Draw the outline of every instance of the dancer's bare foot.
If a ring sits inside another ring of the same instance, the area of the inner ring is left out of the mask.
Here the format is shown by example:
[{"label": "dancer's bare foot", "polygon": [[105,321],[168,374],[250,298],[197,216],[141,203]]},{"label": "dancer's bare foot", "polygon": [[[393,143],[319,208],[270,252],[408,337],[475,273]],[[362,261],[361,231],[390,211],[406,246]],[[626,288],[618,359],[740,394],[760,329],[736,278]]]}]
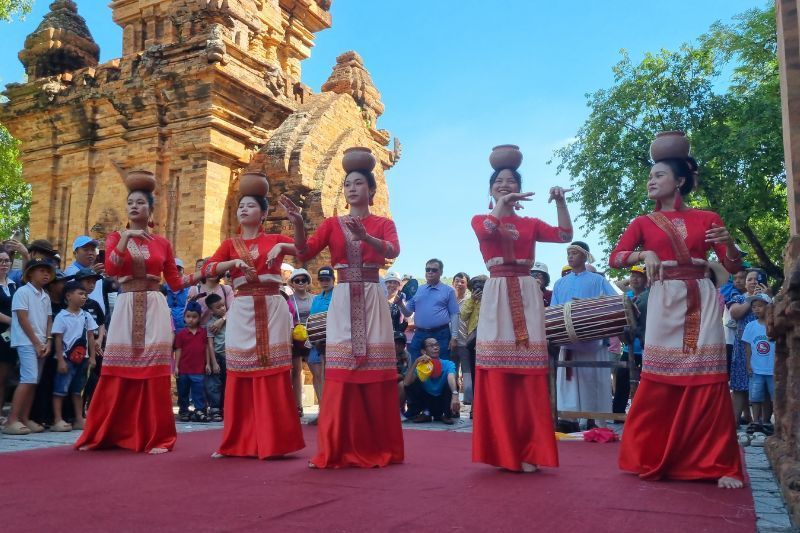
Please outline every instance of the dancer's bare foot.
[{"label": "dancer's bare foot", "polygon": [[733,489],[738,489],[743,488],[744,485],[743,482],[733,477],[724,476],[718,479],[718,488]]},{"label": "dancer's bare foot", "polygon": [[538,467],[537,465],[524,462],[522,462],[522,471],[526,473],[532,473],[538,471]]},{"label": "dancer's bare foot", "polygon": [[89,451],[89,446],[87,445],[83,445],[85,446],[80,446],[80,447],[76,449],[79,451]]},{"label": "dancer's bare foot", "polygon": [[227,456],[219,452],[214,452],[213,454],[212,452],[211,458],[216,459],[223,458]]},{"label": "dancer's bare foot", "polygon": [[311,469],[317,469],[317,466],[313,463],[309,461],[308,463],[308,467]]},{"label": "dancer's bare foot", "polygon": [[156,447],[158,448],[153,448],[147,452],[148,454],[155,455],[163,454],[168,452],[169,450],[165,448],[164,448]]}]

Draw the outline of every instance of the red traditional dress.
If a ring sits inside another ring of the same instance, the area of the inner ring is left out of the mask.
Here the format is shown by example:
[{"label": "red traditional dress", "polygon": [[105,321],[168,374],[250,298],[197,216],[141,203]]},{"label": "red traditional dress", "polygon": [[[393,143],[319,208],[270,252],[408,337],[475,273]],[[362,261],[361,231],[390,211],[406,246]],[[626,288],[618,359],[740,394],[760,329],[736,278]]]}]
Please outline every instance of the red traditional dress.
[{"label": "red traditional dress", "polygon": [[176,430],[172,408],[171,385],[171,363],[173,336],[170,310],[160,289],[161,273],[171,289],[178,290],[184,286],[184,278],[178,273],[171,245],[164,237],[154,234],[150,240],[139,237],[130,237],[125,253],[118,253],[119,232],[114,232],[107,237],[106,246],[110,251],[106,264],[106,274],[119,278],[120,290],[109,327],[101,374],[88,414],[84,431],[74,446],[92,449],[119,447],[139,452],[159,448],[173,449],[176,439]]},{"label": "red traditional dress", "polygon": [[[717,290],[707,275],[706,253],[713,247],[705,241],[705,234],[713,225],[724,226],[721,217],[712,212],[685,208],[671,212],[656,211],[636,218],[625,231],[611,255],[610,266],[626,269],[628,256],[637,249],[656,252],[664,266],[664,281],[654,283],[650,290],[641,381],[626,422],[619,462],[621,469],[637,473],[643,479],[717,479],[724,476],[743,479],[742,467],[727,379],[725,342]],[[725,245],[716,244],[713,249],[729,271],[735,272],[741,269],[741,262],[727,259]]]},{"label": "red traditional dress", "polygon": [[396,365],[391,318],[384,291],[380,286],[378,269],[384,267],[386,258],[395,258],[400,250],[395,226],[391,219],[370,215],[361,219],[368,234],[384,241],[381,252],[362,242],[354,240],[342,217],[327,218],[308,240],[306,249],[301,251],[302,260],[307,261],[328,246],[338,279],[327,315],[325,389],[318,425],[318,452],[311,462],[318,468],[335,468],[351,466],[372,467],[402,462],[405,457],[397,398]]},{"label": "red traditional dress", "polygon": [[262,233],[253,239],[234,238],[225,240],[204,267],[203,271],[206,276],[216,276],[218,262],[241,259],[256,269],[256,273],[247,278],[244,272],[236,268],[229,270],[236,296],[227,314],[225,338],[227,377],[225,396],[225,414],[223,436],[218,453],[229,456],[257,457],[261,459],[287,454],[305,447],[290,380],[292,318],[285,300],[279,293],[281,278],[280,271],[283,255],[277,257],[271,267],[266,265],[268,252],[278,243],[293,243],[292,239],[282,235]]},{"label": "red traditional dress", "polygon": [[473,409],[473,462],[481,462],[515,471],[522,470],[522,462],[544,466],[558,466],[558,458],[550,408],[548,373],[548,355],[544,324],[544,304],[540,285],[529,273],[534,260],[536,242],[568,242],[572,236],[571,230],[550,226],[536,218],[513,216],[498,219],[491,215],[477,215],[472,220],[472,226],[478,238],[480,249],[490,276],[483,290],[476,345],[476,373]]}]

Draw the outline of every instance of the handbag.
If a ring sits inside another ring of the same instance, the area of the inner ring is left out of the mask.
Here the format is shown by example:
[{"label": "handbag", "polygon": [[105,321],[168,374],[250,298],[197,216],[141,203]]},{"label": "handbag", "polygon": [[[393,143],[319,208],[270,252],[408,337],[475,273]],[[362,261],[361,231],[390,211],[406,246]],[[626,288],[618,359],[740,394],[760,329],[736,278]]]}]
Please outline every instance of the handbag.
[{"label": "handbag", "polygon": [[305,324],[301,323],[300,318],[298,306],[296,298],[292,296],[294,303],[294,309],[296,317],[298,322],[293,328],[292,333],[292,337],[293,341],[304,344],[308,338],[308,333],[307,328]]},{"label": "handbag", "polygon": [[81,365],[87,353],[86,341],[85,337],[77,341],[73,347],[69,349],[67,353],[67,357],[73,364],[77,365]]}]

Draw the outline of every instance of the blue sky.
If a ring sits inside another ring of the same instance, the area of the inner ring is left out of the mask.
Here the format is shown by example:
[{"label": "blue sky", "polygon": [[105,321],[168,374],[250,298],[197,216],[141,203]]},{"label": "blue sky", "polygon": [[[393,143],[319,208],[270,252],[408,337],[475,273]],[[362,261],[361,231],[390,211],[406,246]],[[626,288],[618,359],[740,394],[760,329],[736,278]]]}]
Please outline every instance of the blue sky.
[{"label": "blue sky", "polygon": [[[403,159],[387,174],[392,212],[400,234],[402,252],[393,269],[421,275],[426,259],[436,256],[445,262],[445,276],[463,270],[471,275],[485,272],[470,222],[473,215],[487,210],[488,155],[493,145],[508,143],[519,144],[525,156],[521,169],[525,189],[537,194],[522,213],[556,223],[555,205],[546,203],[549,186],[569,186],[569,176],[557,176],[554,165],[546,165],[554,150],[572,138],[588,114],[585,94],[612,85],[611,67],[620,59],[620,49],[627,49],[635,62],[647,51],[675,48],[705,32],[715,20],[730,21],[732,16],[766,2],[746,0],[674,0],[666,3],[635,0],[575,0],[570,2],[531,0],[333,0],[333,27],[318,34],[311,58],[303,63],[303,81],[317,91],[327,78],[338,54],[351,49],[360,52],[387,109],[377,125],[390,131],[403,143]],[[16,55],[47,9],[49,1],[35,0],[33,12],[23,21],[0,25],[4,49],[0,54],[0,85],[21,80],[23,71]],[[112,22],[107,0],[76,0],[79,8],[101,49],[101,62],[120,56],[122,31]],[[536,258],[548,264],[552,273],[565,264],[565,246],[539,243]],[[589,243],[602,266],[605,262],[598,237],[581,232],[579,214],[572,205],[573,220],[577,217],[576,236]]]}]

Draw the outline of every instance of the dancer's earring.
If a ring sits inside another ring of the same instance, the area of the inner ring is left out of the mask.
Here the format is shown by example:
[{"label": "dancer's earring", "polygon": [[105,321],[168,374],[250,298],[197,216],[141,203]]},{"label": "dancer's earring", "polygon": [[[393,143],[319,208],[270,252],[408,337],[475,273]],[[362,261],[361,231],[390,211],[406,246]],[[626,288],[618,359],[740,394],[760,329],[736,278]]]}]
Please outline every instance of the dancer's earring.
[{"label": "dancer's earring", "polygon": [[493,211],[494,207],[493,199],[490,195],[489,205],[488,203],[488,209]]}]

